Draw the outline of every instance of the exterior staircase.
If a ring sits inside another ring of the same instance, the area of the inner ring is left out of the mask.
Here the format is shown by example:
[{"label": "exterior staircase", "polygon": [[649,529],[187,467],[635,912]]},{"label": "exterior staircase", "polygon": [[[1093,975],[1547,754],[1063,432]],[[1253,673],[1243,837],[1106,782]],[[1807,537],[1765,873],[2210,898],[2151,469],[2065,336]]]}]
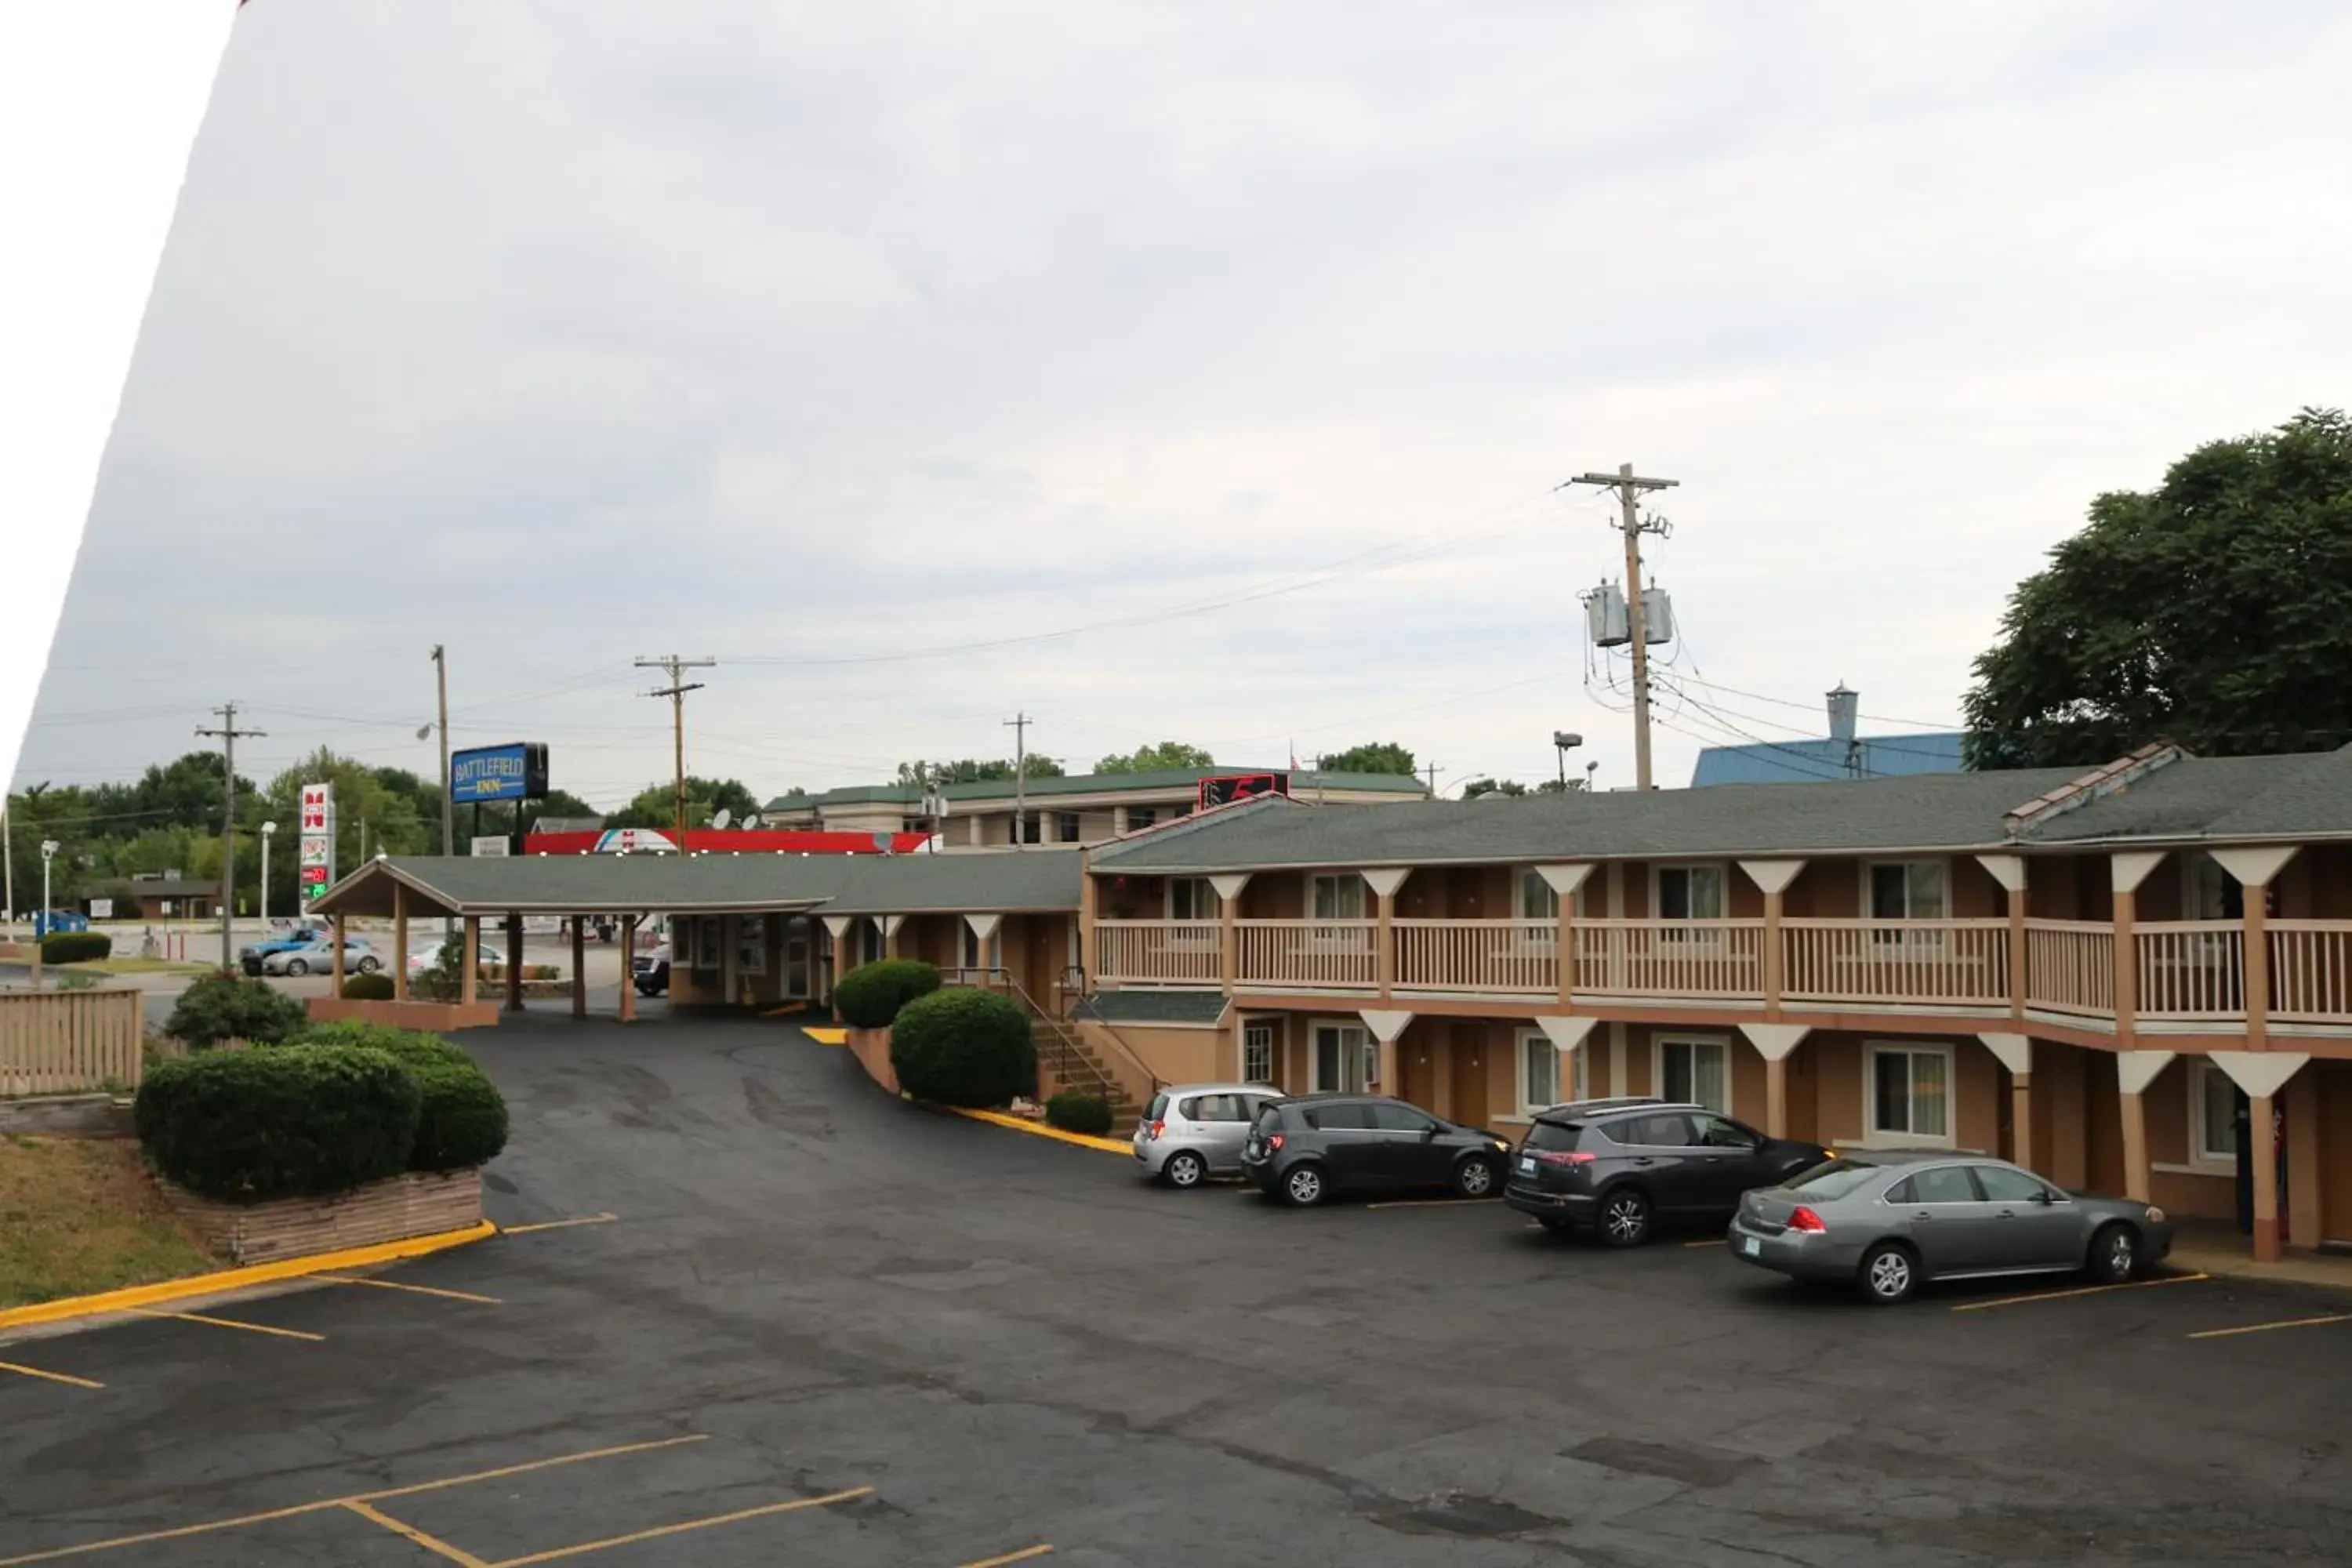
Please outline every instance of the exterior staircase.
[{"label": "exterior staircase", "polygon": [[1115,1139],[1130,1138],[1139,1120],[1140,1111],[1123,1082],[1105,1066],[1074,1025],[1040,1006],[1029,994],[1008,975],[1003,977],[1003,985],[1029,1016],[1032,1036],[1042,1076],[1049,1077],[1066,1090],[1100,1097],[1110,1107],[1112,1120],[1109,1136]]}]

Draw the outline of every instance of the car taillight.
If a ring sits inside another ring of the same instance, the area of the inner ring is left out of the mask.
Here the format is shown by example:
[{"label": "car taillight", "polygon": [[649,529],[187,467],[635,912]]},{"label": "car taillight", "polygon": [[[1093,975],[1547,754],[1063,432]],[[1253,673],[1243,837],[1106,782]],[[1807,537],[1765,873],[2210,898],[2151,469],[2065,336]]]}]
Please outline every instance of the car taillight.
[{"label": "car taillight", "polygon": [[1164,1120],[1156,1120],[1149,1123],[1147,1130],[1148,1139],[1158,1140],[1164,1136],[1165,1123]]},{"label": "car taillight", "polygon": [[1278,1132],[1266,1134],[1265,1141],[1265,1147],[1271,1151],[1277,1151],[1283,1147],[1285,1142],[1285,1135]]},{"label": "car taillight", "polygon": [[1820,1216],[1809,1207],[1801,1205],[1796,1207],[1787,1220],[1785,1228],[1790,1231],[1815,1233],[1826,1232],[1826,1226]]},{"label": "car taillight", "polygon": [[1539,1151],[1534,1152],[1534,1157],[1539,1163],[1565,1166],[1573,1166],[1593,1162],[1597,1157],[1595,1152],[1588,1151]]}]

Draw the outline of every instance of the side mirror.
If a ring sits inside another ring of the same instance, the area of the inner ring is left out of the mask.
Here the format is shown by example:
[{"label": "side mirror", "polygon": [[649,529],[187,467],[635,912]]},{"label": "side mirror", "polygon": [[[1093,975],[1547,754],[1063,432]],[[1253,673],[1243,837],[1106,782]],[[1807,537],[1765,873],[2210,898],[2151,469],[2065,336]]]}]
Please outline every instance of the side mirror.
[{"label": "side mirror", "polygon": [[1442,1130],[1440,1127],[1433,1125],[1423,1130],[1421,1136],[1423,1142],[1430,1142],[1434,1140]]},{"label": "side mirror", "polygon": [[2051,1205],[2054,1201],[2051,1193],[2046,1187],[2037,1190],[2032,1200],[2035,1204],[2046,1206]]}]

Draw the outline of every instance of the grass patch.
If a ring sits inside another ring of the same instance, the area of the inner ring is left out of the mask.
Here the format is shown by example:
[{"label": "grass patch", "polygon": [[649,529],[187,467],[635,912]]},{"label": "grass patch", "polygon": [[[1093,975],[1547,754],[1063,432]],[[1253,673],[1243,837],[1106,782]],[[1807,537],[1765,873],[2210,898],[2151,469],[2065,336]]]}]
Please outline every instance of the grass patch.
[{"label": "grass patch", "polygon": [[82,1140],[0,1136],[0,1309],[207,1272],[228,1266],[188,1235],[148,1177],[138,1144],[127,1140]]},{"label": "grass patch", "polygon": [[137,956],[117,956],[74,965],[76,969],[113,974],[171,973],[200,974],[212,973],[217,966],[195,962]]}]

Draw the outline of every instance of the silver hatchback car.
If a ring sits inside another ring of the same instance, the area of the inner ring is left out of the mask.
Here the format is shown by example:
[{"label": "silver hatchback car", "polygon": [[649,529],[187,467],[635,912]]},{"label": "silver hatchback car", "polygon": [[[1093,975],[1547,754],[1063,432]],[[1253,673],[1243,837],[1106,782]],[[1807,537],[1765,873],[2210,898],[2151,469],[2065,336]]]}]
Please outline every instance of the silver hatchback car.
[{"label": "silver hatchback car", "polygon": [[1139,1121],[1133,1138],[1134,1152],[1146,1174],[1182,1190],[1194,1187],[1212,1175],[1234,1175],[1242,1173],[1242,1151],[1250,1128],[1264,1103],[1283,1098],[1281,1091],[1264,1084],[1214,1083],[1172,1086],[1157,1092]]},{"label": "silver hatchback car", "polygon": [[2104,1283],[2122,1283],[2169,1252],[2173,1228],[2161,1209],[2136,1200],[2070,1193],[2007,1161],[1941,1150],[1844,1152],[1775,1186],[1746,1193],[1727,1237],[1735,1257],[1801,1279],[1852,1281],[1870,1301],[1890,1305],[1907,1300],[1926,1280],[2081,1271]]}]

